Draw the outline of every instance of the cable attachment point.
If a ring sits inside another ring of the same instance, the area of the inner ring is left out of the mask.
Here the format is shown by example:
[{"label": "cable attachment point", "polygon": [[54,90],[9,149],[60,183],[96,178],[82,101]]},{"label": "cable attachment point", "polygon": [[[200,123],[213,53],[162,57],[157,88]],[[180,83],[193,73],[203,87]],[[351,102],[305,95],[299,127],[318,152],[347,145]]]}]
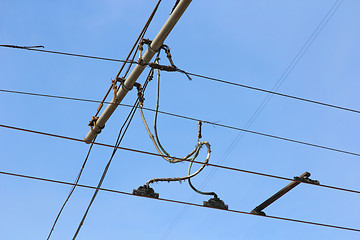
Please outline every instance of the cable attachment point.
[{"label": "cable attachment point", "polygon": [[161,65],[156,63],[150,62],[151,63],[146,64],[150,67],[154,69],[156,69],[164,71],[173,72],[178,71],[178,69],[174,66]]},{"label": "cable attachment point", "polygon": [[200,121],[198,121],[198,139],[199,141],[202,137],[201,131],[202,129],[202,122]]},{"label": "cable attachment point", "polygon": [[203,206],[208,207],[222,209],[228,210],[228,205],[227,205],[219,198],[215,195],[214,198],[208,199],[210,200],[206,202],[206,201],[203,202]]},{"label": "cable attachment point", "polygon": [[124,84],[126,79],[124,78],[118,77],[114,80],[111,81],[116,83],[115,84],[118,82],[122,83],[121,84],[121,86],[126,92],[127,90],[127,92],[132,90],[133,88],[134,87],[129,88],[124,85],[126,84]]},{"label": "cable attachment point", "polygon": [[13,48],[24,49],[29,50],[35,48],[45,48],[45,47],[41,45],[31,46],[24,46],[8,45],[0,45],[2,47],[8,47]]},{"label": "cable attachment point", "polygon": [[262,211],[256,207],[256,208],[253,209],[250,213],[255,215],[266,216],[265,212]]},{"label": "cable attachment point", "polygon": [[159,198],[159,194],[154,192],[154,190],[150,187],[146,185],[142,186],[141,186],[137,189],[138,190],[134,189],[132,194],[135,195],[154,198]]},{"label": "cable attachment point", "polygon": [[137,89],[138,92],[137,93],[138,98],[139,102],[139,105],[143,106],[143,103],[145,99],[144,97],[142,85],[140,83],[136,82],[135,81],[134,85]]},{"label": "cable attachment point", "polygon": [[90,121],[89,122],[88,126],[92,127],[91,128],[95,126],[96,122],[97,121],[99,117],[95,116],[92,116]]},{"label": "cable attachment point", "polygon": [[139,57],[138,64],[140,65],[144,65],[143,62],[142,55],[143,57],[143,50],[144,50],[143,46],[144,44],[148,45],[148,48],[152,50],[154,52],[158,52],[158,50],[152,49],[151,46],[152,41],[148,39],[141,39],[141,41],[139,43],[138,47],[139,53]]},{"label": "cable attachment point", "polygon": [[318,185],[321,183],[317,180],[313,180],[308,177],[296,177],[298,176],[294,177],[294,181],[307,183],[317,185]]}]

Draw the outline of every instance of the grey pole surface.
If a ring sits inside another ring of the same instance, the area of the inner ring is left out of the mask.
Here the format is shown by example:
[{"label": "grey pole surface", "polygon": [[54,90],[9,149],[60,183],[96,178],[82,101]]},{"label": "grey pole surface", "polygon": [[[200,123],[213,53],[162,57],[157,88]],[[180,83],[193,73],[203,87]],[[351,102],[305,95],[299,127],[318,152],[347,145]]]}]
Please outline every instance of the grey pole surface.
[{"label": "grey pole surface", "polygon": [[[104,127],[107,121],[126,95],[129,89],[131,89],[134,84],[144,70],[146,66],[137,64],[135,67],[124,82],[124,83],[117,92],[115,97],[114,97],[103,112],[99,117],[94,125],[87,134],[84,139],[86,143],[90,143],[94,139],[97,134],[99,134]],[[144,65],[145,64],[149,63],[155,54],[159,49],[162,45],[169,34],[187,8],[191,2],[191,0],[181,0],[171,14],[166,22],[142,57]]]}]

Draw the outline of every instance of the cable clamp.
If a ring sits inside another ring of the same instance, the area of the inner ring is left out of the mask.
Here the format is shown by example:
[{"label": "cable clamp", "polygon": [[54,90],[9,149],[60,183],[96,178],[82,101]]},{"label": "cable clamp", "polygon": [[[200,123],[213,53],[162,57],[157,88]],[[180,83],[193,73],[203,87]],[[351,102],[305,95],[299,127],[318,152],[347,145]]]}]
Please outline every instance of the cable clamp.
[{"label": "cable clamp", "polygon": [[[96,125],[96,123],[99,118],[100,117],[94,116],[92,116],[90,121],[89,122],[88,126],[90,126],[91,130],[92,131],[97,134],[101,133],[101,130],[104,129],[105,126],[102,126],[102,127],[98,125]],[[95,124],[96,126],[99,130],[100,131],[96,131],[95,128]]]},{"label": "cable clamp", "polygon": [[320,185],[320,182],[317,180],[313,180],[307,177],[294,177],[294,181],[302,182],[316,185]]},{"label": "cable clamp", "polygon": [[92,116],[90,121],[89,122],[88,126],[93,127],[95,126],[96,122],[97,121],[99,117],[95,116]]},{"label": "cable clamp", "polygon": [[156,63],[150,62],[151,63],[146,64],[150,67],[154,69],[156,69],[164,71],[173,72],[178,71],[178,70],[175,66],[171,66],[161,65]]},{"label": "cable clamp", "polygon": [[250,213],[255,215],[266,216],[265,212],[264,212],[259,209],[257,208],[259,207],[257,207],[253,209]]},{"label": "cable clamp", "polygon": [[126,79],[124,78],[118,77],[114,80],[113,81],[119,82],[121,83],[121,87],[126,91],[131,91],[133,88],[134,87],[128,88],[125,86],[125,81]]},{"label": "cable clamp", "polygon": [[205,201],[203,202],[203,206],[208,207],[222,209],[226,210],[228,209],[228,205],[225,204],[221,199],[216,196],[213,196],[215,197],[208,200],[210,201]]},{"label": "cable clamp", "polygon": [[198,121],[198,140],[199,142],[202,137],[202,133],[201,135],[202,129],[202,122],[200,121]]},{"label": "cable clamp", "polygon": [[138,189],[134,189],[132,194],[135,195],[146,197],[157,198],[159,198],[159,194],[155,192],[152,188],[147,186],[148,185],[143,185],[145,186],[140,186]]},{"label": "cable clamp", "polygon": [[0,45],[2,47],[8,47],[13,48],[24,49],[29,50],[35,48],[43,48],[45,47],[41,45],[31,46],[24,46],[8,45]]}]

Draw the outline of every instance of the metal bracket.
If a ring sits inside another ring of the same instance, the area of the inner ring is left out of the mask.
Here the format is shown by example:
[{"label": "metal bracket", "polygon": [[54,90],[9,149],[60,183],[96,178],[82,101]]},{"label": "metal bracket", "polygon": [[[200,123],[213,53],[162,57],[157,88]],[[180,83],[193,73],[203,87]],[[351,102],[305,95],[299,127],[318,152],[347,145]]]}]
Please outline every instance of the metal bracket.
[{"label": "metal bracket", "polygon": [[321,183],[317,180],[313,180],[307,177],[294,177],[294,181],[302,182],[316,185],[318,185]]},{"label": "metal bracket", "polygon": [[302,182],[307,183],[316,184],[320,184],[319,181],[309,179],[310,173],[306,172],[304,173],[298,177],[294,177],[294,181],[293,181],[283,188],[269,198],[259,205],[253,209],[250,213],[252,214],[266,216],[266,214],[261,210],[263,210],[278,199],[297,186]]},{"label": "metal bracket", "polygon": [[135,195],[146,197],[157,198],[159,198],[159,194],[154,192],[154,190],[146,185],[142,186],[141,186],[137,189],[138,190],[134,189],[132,194]]},{"label": "metal bracket", "polygon": [[88,126],[93,127],[95,126],[96,122],[97,121],[99,117],[93,116],[92,116],[90,121],[89,122]]},{"label": "metal bracket", "polygon": [[228,209],[228,205],[227,205],[219,198],[215,196],[214,198],[209,199],[209,201],[205,201],[203,202],[203,206],[208,207],[222,209],[226,210]]},{"label": "metal bracket", "polygon": [[249,213],[257,215],[266,216],[265,212],[262,211],[256,207],[257,208],[255,208]]}]

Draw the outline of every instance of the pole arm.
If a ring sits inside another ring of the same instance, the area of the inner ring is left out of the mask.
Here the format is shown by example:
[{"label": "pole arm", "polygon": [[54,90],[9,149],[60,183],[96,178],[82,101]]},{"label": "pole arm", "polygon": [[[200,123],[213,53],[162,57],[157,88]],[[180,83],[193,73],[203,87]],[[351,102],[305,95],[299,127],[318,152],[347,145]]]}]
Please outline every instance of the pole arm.
[{"label": "pole arm", "polygon": [[[281,197],[294,188],[302,182],[297,181],[293,181],[279,191],[252,210],[251,213],[259,215],[265,215],[265,213],[261,211],[264,209]],[[311,175],[310,174],[309,172],[305,172],[299,178],[307,178]]]},{"label": "pole arm", "polygon": [[[84,139],[86,143],[91,143],[94,139],[101,131],[104,128],[105,124],[111,116],[119,104],[123,99],[145,69],[146,65],[140,65],[138,63],[121,86],[116,95],[107,106],[106,108],[96,121],[94,125],[87,134]],[[144,54],[142,59],[142,63],[145,64],[149,63],[153,57],[163,44],[165,40],[176,24],[187,8],[191,2],[191,0],[181,0],[171,14],[168,19]]]}]

